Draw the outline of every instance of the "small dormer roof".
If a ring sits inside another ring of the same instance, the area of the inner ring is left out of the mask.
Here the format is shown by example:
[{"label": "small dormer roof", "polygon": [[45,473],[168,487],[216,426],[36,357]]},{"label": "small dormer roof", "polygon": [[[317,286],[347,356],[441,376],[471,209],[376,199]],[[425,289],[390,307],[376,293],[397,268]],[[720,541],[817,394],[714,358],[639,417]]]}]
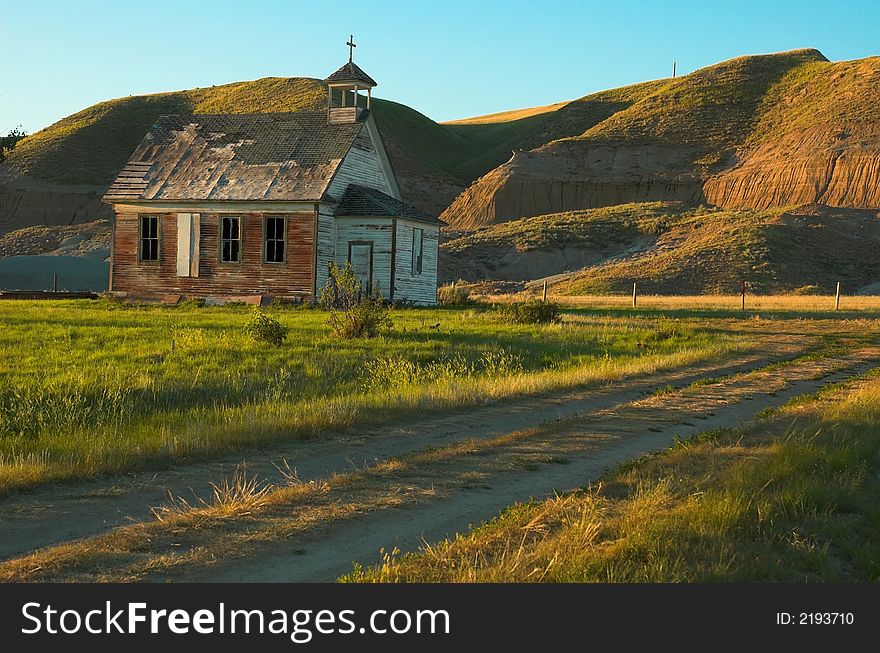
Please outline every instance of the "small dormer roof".
[{"label": "small dormer roof", "polygon": [[357,84],[364,87],[376,87],[378,83],[374,80],[359,67],[351,61],[349,61],[325,79],[328,84]]}]

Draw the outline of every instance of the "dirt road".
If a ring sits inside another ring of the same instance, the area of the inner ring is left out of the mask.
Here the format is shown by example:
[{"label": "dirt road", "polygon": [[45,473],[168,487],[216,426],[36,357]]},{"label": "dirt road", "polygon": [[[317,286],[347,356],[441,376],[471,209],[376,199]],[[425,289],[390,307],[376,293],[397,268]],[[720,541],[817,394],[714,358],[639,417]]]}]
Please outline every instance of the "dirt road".
[{"label": "dirt road", "polygon": [[[787,366],[767,374],[737,375],[714,384],[686,390],[682,393],[639,400],[549,425],[529,435],[531,452],[540,451],[544,464],[498,469],[475,484],[454,487],[448,492],[434,485],[434,495],[387,510],[379,510],[289,539],[240,558],[203,567],[190,567],[174,578],[189,581],[255,581],[259,582],[330,581],[351,570],[353,562],[368,565],[381,561],[380,549],[406,551],[449,537],[491,517],[514,502],[542,498],[584,487],[615,465],[670,446],[676,437],[685,438],[703,431],[736,426],[755,417],[762,410],[779,405],[796,396],[813,392],[828,384],[844,381],[880,365],[880,351],[870,350],[854,356]],[[474,465],[464,459],[459,463],[465,471]],[[501,446],[489,455],[502,456]],[[397,478],[398,483],[407,484],[408,478]]]}]

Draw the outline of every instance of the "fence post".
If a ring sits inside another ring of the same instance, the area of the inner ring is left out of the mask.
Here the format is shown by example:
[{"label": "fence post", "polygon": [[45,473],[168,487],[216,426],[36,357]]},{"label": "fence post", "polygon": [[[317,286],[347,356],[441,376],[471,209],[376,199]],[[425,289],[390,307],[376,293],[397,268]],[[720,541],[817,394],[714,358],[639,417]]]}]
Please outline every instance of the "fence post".
[{"label": "fence post", "polygon": [[547,303],[548,291],[548,282],[545,280],[543,283],[543,301]]},{"label": "fence post", "polygon": [[57,273],[53,273],[53,292],[57,292],[58,290],[58,275]]},{"label": "fence post", "polygon": [[746,285],[745,281],[740,281],[741,304],[741,310],[745,310]]},{"label": "fence post", "polygon": [[841,287],[841,283],[839,280],[836,285],[835,306],[835,311],[839,310],[840,302]]},{"label": "fence post", "polygon": [[637,283],[633,281],[632,298],[632,308],[636,308],[637,304]]}]

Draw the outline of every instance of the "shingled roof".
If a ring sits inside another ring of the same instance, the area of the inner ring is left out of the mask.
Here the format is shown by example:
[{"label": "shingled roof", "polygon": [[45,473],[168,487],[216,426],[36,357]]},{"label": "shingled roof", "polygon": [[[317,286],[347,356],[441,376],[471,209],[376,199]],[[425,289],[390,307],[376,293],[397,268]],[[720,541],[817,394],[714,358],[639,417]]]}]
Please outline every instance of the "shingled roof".
[{"label": "shingled roof", "polygon": [[325,82],[361,82],[371,86],[375,86],[378,84],[358,66],[350,61],[326,78]]},{"label": "shingled roof", "polygon": [[363,216],[380,217],[398,217],[441,225],[447,224],[436,217],[418,210],[378,190],[351,183],[346,189],[335,209],[335,215],[339,217],[359,217]]},{"label": "shingled roof", "polygon": [[104,197],[109,203],[130,200],[254,200],[317,201],[323,199],[328,186],[343,158],[365,123],[329,124],[324,110],[292,113],[283,113],[163,116],[153,125]]}]

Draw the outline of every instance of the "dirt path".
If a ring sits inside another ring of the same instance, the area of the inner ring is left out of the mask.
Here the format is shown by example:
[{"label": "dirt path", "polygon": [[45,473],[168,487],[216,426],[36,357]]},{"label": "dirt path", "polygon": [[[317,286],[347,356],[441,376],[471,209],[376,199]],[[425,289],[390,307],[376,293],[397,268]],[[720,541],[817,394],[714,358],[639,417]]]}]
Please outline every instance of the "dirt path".
[{"label": "dirt path", "polygon": [[304,480],[323,478],[382,460],[431,447],[441,447],[463,439],[491,438],[508,432],[602,410],[639,399],[663,386],[684,386],[699,379],[737,374],[796,356],[814,341],[801,335],[776,336],[761,343],[761,354],[750,353],[673,370],[661,371],[625,380],[626,385],[612,384],[507,401],[386,426],[329,434],[314,440],[300,440],[244,455],[177,467],[163,472],[122,475],[40,489],[0,499],[0,559],[9,559],[43,547],[104,532],[130,522],[152,519],[151,508],[165,504],[169,495],[188,497],[208,495],[209,484],[231,476],[244,461],[250,474],[276,482],[281,476],[276,466],[284,461]]},{"label": "dirt path", "polygon": [[[380,549],[414,550],[425,542],[439,541],[489,518],[516,501],[523,501],[581,488],[618,463],[670,446],[676,437],[688,437],[707,430],[735,426],[754,418],[759,412],[832,383],[841,382],[880,366],[880,349],[867,349],[844,357],[784,365],[770,371],[739,375],[712,383],[631,402],[518,433],[485,451],[475,450],[452,456],[451,463],[432,476],[416,469],[396,475],[395,486],[422,485],[417,499],[342,519],[263,546],[256,544],[250,554],[207,565],[190,565],[160,578],[190,581],[330,581],[352,569],[352,563],[371,564],[380,561]],[[509,464],[518,457],[532,462],[524,465]],[[475,482],[454,483],[455,475]],[[490,462],[474,462],[484,455],[492,457]]]}]

